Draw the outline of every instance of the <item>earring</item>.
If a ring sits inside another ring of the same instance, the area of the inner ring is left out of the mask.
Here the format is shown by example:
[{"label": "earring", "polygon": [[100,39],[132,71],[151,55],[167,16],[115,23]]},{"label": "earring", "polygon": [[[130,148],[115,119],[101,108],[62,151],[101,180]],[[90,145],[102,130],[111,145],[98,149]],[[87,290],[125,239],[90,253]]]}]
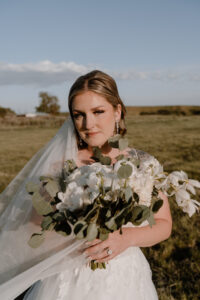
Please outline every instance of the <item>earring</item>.
[{"label": "earring", "polygon": [[119,134],[119,122],[117,120],[115,124],[116,124],[116,133]]},{"label": "earring", "polygon": [[79,145],[82,146],[83,144],[83,142],[81,138],[79,136]]}]

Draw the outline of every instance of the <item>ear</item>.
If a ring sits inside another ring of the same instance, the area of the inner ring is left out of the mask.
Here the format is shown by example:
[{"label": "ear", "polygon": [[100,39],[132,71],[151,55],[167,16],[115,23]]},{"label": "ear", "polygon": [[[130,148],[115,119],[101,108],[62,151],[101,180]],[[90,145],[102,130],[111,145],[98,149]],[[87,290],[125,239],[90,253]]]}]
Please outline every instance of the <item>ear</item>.
[{"label": "ear", "polygon": [[117,106],[115,110],[115,114],[114,112],[115,116],[115,120],[119,122],[121,118],[121,113],[122,109],[121,104],[117,104]]}]

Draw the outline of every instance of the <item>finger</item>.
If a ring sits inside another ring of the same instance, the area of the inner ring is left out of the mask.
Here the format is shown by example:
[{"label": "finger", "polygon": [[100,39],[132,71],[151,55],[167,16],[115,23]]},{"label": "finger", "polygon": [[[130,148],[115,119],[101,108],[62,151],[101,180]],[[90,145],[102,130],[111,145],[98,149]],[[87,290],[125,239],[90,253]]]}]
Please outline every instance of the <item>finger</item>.
[{"label": "finger", "polygon": [[98,253],[103,251],[106,247],[105,242],[103,242],[100,240],[101,242],[89,247],[84,251],[85,255],[89,255],[90,256]]},{"label": "finger", "polygon": [[108,251],[108,247],[107,249],[105,249],[102,251],[94,255],[92,255],[92,259],[98,260],[101,259],[105,259],[109,256],[107,252]]},{"label": "finger", "polygon": [[101,259],[97,259],[96,262],[107,262],[115,257],[117,254],[113,253],[112,255],[108,255],[105,257]]},{"label": "finger", "polygon": [[82,253],[87,256],[91,256],[95,255],[102,250],[97,246],[96,245],[88,247],[87,247],[85,251]]},{"label": "finger", "polygon": [[90,242],[86,241],[88,242],[85,242],[85,245],[90,246],[95,245],[101,242],[101,240],[100,239],[96,239]]}]

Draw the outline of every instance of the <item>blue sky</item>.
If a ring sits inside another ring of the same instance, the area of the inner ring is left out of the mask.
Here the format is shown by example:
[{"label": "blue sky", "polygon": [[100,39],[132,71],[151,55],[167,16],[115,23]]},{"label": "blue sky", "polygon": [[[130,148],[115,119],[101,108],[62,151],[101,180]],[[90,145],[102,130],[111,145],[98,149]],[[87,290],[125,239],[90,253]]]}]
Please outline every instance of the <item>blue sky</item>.
[{"label": "blue sky", "polygon": [[67,111],[67,98],[70,87],[77,77],[94,69],[99,69],[108,73],[116,79],[121,97],[126,105],[200,105],[200,0],[194,0],[129,0],[75,0],[71,1],[63,0],[20,0],[16,1],[6,0],[0,0],[0,105],[4,107],[10,107],[19,113],[32,112],[39,103],[38,92],[45,91],[59,98],[62,111]]}]

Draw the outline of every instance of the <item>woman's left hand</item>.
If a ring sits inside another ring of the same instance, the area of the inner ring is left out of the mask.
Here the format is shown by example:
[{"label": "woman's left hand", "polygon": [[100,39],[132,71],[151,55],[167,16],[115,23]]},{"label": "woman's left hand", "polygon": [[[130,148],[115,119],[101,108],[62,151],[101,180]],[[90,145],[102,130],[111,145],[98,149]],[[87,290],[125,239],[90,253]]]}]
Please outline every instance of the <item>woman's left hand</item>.
[{"label": "woman's left hand", "polygon": [[[85,244],[89,246],[88,247],[84,252],[85,255],[91,260],[95,260],[95,262],[106,262],[112,259],[121,253],[129,247],[129,243],[125,237],[126,235],[125,228],[123,228],[122,231],[123,232],[121,235],[119,230],[115,231],[114,232],[109,234],[108,238],[104,241],[101,241],[100,239],[96,239],[92,242],[88,242]],[[109,255],[106,251],[111,250],[112,254]]]}]

